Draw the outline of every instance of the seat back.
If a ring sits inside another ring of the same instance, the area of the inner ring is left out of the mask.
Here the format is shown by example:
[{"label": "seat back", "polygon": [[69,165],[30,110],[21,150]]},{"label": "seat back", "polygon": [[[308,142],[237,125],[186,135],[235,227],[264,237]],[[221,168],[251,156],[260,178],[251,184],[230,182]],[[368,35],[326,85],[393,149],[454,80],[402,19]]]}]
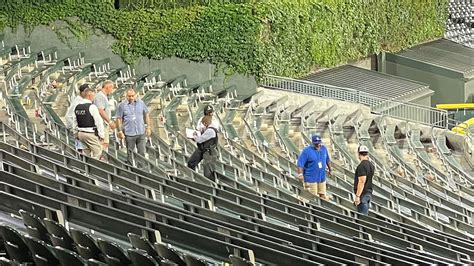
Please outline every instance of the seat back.
[{"label": "seat back", "polygon": [[230,255],[229,257],[232,265],[235,266],[252,266],[253,264],[253,263],[249,261],[244,258],[238,257],[239,256]]},{"label": "seat back", "polygon": [[65,249],[73,251],[75,250],[75,247],[73,239],[72,239],[67,231],[63,226],[56,222],[52,220],[45,218],[43,221],[47,230],[53,246],[59,246]]},{"label": "seat back", "polygon": [[30,236],[24,236],[24,240],[30,251],[33,256],[33,259],[36,265],[59,265],[59,261],[56,258],[53,253],[53,247],[50,246],[43,241],[37,239]]},{"label": "seat back", "polygon": [[202,260],[196,258],[190,255],[185,255],[184,258],[185,262],[187,266],[206,266],[207,264]]},{"label": "seat back", "polygon": [[178,266],[178,264],[174,262],[167,259],[164,259],[160,261],[160,265],[163,266]]},{"label": "seat back", "polygon": [[129,265],[124,263],[123,263],[118,259],[114,257],[110,256],[106,254],[104,254],[104,258],[105,260],[107,265],[112,266],[118,266]]},{"label": "seat back", "polygon": [[34,214],[21,209],[19,212],[22,218],[23,222],[27,228],[28,234],[33,237],[40,240],[44,241],[47,243],[49,243],[48,233],[45,226],[44,225],[40,218]]},{"label": "seat back", "polygon": [[116,244],[99,238],[97,241],[99,247],[103,254],[117,259],[120,261],[121,265],[129,265],[131,262],[122,249]]},{"label": "seat back", "polygon": [[14,265],[18,265],[20,264],[16,264],[8,259],[4,257],[0,257],[0,266],[7,266]]},{"label": "seat back", "polygon": [[54,247],[54,252],[56,257],[62,266],[83,266],[85,265],[85,261],[77,254],[69,250],[63,248],[59,246],[55,246],[57,247]]},{"label": "seat back", "polygon": [[173,262],[174,262],[180,266],[186,266],[186,264],[176,252],[175,250],[169,247],[165,244],[161,243],[155,243],[155,248],[161,258],[167,259]]},{"label": "seat back", "polygon": [[152,266],[159,265],[155,260],[153,257],[148,254],[143,250],[135,249],[129,249],[128,252],[129,257],[132,262],[133,266]]},{"label": "seat back", "polygon": [[2,237],[8,255],[9,255],[10,259],[20,263],[25,263],[33,261],[28,248],[24,242],[21,235],[14,229],[8,226],[4,225],[0,225],[0,236]]},{"label": "seat back", "polygon": [[130,233],[127,234],[127,235],[131,244],[133,248],[142,250],[146,252],[149,255],[153,257],[159,257],[158,253],[156,251],[153,247],[151,243],[147,239],[136,234]]},{"label": "seat back", "polygon": [[83,258],[88,260],[91,259],[100,260],[101,258],[100,256],[102,252],[101,251],[98,247],[94,239],[88,234],[82,231],[70,228],[70,233],[72,238],[76,244],[76,249],[79,255]]},{"label": "seat back", "polygon": [[87,265],[90,266],[107,266],[108,264],[101,261],[99,261],[94,259],[90,259],[87,261]]}]

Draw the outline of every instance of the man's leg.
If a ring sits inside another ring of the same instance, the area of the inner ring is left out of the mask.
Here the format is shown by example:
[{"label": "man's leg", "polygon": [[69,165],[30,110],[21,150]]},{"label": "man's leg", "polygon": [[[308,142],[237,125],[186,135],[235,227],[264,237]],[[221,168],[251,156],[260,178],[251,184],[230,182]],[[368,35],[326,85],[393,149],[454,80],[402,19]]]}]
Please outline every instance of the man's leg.
[{"label": "man's leg", "polygon": [[203,158],[203,155],[201,151],[197,148],[196,149],[189,159],[187,163],[188,167],[192,169],[193,170],[195,170],[196,166],[200,163]]},{"label": "man's leg", "polygon": [[80,153],[82,153],[83,149],[84,151],[85,146],[79,139],[75,139],[75,146],[76,150]]},{"label": "man's leg", "polygon": [[108,151],[109,141],[110,135],[109,137],[110,132],[109,134],[109,128],[110,130],[109,126],[104,126],[104,138],[102,143],[103,149],[103,150],[107,152]]},{"label": "man's leg", "polygon": [[131,165],[133,165],[133,152],[137,143],[138,136],[127,136],[125,137],[127,152],[127,162]]},{"label": "man's leg", "polygon": [[214,172],[215,168],[214,165],[217,160],[217,156],[216,151],[208,151],[203,154],[203,164],[204,176],[205,176],[209,179],[214,182],[215,180]]},{"label": "man's leg", "polygon": [[363,195],[360,200],[360,204],[357,207],[357,211],[362,214],[364,215],[368,215],[369,210],[370,206],[371,196],[370,194],[365,194],[367,195]]},{"label": "man's leg", "polygon": [[318,195],[318,184],[316,183],[311,183],[305,182],[304,185],[305,190],[308,190],[311,194],[316,195]]},{"label": "man's leg", "polygon": [[[136,145],[137,149],[137,153],[145,157],[146,149],[146,138],[145,134],[143,134],[138,136],[137,135]],[[145,166],[140,163],[140,161],[137,165],[138,168],[142,168]]]},{"label": "man's leg", "polygon": [[81,140],[87,147],[88,148],[84,150],[86,155],[87,155],[89,149],[90,152],[90,157],[97,159],[101,159],[100,158],[102,154],[102,146],[99,140],[99,137],[92,133],[79,132],[78,134],[79,140]]},{"label": "man's leg", "polygon": [[327,200],[328,199],[326,195],[326,182],[322,182],[317,184],[318,186],[318,193],[321,199]]},{"label": "man's leg", "polygon": [[89,156],[90,156],[91,152],[91,150],[87,144],[85,142],[85,138],[87,138],[87,135],[82,132],[78,132],[78,139],[81,144],[82,142],[82,151],[84,155]]}]

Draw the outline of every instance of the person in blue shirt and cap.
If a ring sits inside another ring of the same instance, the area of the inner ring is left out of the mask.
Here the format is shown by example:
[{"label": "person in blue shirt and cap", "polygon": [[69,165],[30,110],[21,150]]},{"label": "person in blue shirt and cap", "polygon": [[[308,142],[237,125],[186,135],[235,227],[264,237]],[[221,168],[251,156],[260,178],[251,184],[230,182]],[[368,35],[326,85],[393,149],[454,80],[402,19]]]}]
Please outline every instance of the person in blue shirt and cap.
[{"label": "person in blue shirt and cap", "polygon": [[326,194],[326,167],[328,170],[329,177],[331,174],[330,158],[326,146],[322,144],[321,136],[317,135],[312,135],[312,144],[303,150],[298,158],[297,167],[298,179],[302,180],[304,184],[304,188],[314,195],[319,195],[323,199],[327,199]]}]

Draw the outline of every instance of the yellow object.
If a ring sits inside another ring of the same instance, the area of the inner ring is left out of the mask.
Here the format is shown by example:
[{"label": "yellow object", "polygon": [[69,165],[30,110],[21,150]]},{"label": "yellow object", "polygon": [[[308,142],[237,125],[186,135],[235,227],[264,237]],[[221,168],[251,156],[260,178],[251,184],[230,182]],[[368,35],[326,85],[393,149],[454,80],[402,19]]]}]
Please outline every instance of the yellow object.
[{"label": "yellow object", "polygon": [[457,133],[463,135],[465,135],[465,129],[469,127],[470,125],[474,125],[474,118],[470,118],[457,126],[452,128],[452,132]]},{"label": "yellow object", "polygon": [[437,103],[436,108],[446,110],[466,109],[474,109],[474,103],[458,103],[454,104],[438,104]]}]

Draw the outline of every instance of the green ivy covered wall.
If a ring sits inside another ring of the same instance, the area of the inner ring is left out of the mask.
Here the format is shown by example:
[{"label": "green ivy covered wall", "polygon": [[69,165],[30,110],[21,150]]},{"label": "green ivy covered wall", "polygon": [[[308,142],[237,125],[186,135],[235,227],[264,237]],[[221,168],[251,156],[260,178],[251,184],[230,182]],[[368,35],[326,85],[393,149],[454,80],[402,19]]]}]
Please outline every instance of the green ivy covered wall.
[{"label": "green ivy covered wall", "polygon": [[189,5],[184,7],[160,9],[154,8],[116,9],[112,0],[58,0],[54,1],[42,0],[29,1],[19,0],[0,0],[0,30],[7,26],[14,28],[21,24],[32,30],[36,25],[49,25],[58,20],[65,20],[74,34],[86,38],[83,22],[114,36],[117,40],[112,47],[113,51],[121,56],[127,63],[134,63],[141,55],[153,59],[161,59],[173,56],[200,62],[208,61],[219,66],[225,66],[224,72],[229,75],[236,72],[258,76],[269,74],[296,77],[304,74],[316,67],[329,67],[376,53],[382,50],[395,51],[442,36],[447,15],[447,0],[414,1],[410,0],[380,0],[376,1],[356,0],[352,1],[334,0],[278,0],[256,1],[227,1],[217,3]]}]

